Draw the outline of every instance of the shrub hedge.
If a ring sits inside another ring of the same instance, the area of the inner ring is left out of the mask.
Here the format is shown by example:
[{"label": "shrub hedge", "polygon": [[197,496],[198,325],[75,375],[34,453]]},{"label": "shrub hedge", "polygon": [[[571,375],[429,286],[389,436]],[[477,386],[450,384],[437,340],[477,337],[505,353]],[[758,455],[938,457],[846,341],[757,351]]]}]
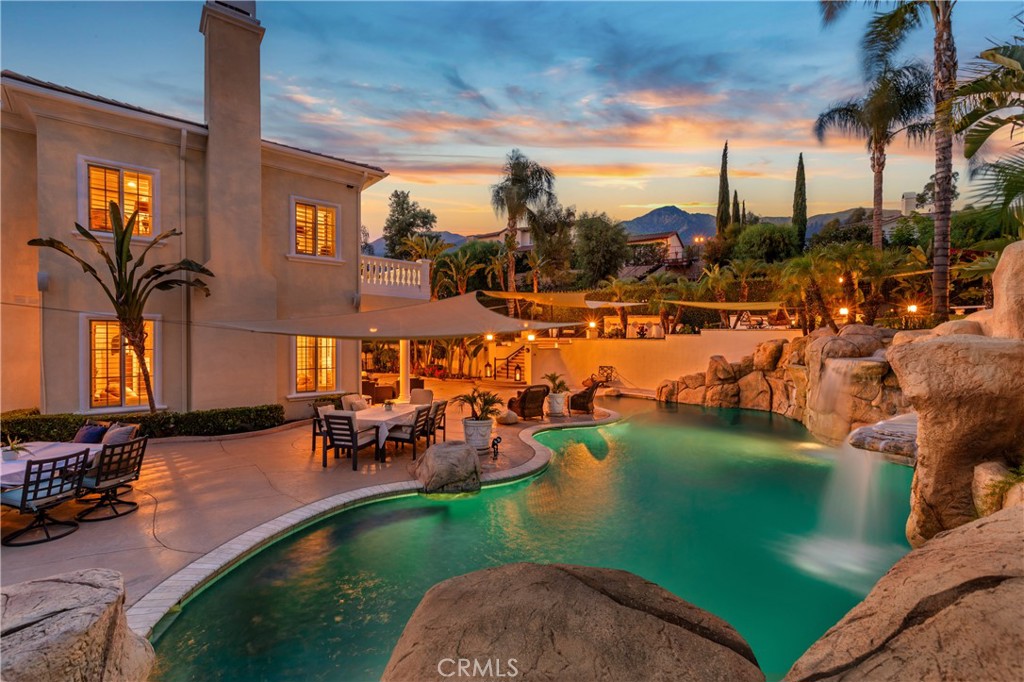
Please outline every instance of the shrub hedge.
[{"label": "shrub hedge", "polygon": [[284,407],[278,404],[194,411],[97,415],[61,414],[38,415],[38,410],[21,410],[3,413],[0,430],[5,441],[15,437],[23,442],[40,441],[71,441],[79,428],[88,420],[99,421],[118,421],[124,423],[136,423],[140,425],[140,435],[154,437],[183,436],[210,436],[232,434],[267,429],[284,423]]}]

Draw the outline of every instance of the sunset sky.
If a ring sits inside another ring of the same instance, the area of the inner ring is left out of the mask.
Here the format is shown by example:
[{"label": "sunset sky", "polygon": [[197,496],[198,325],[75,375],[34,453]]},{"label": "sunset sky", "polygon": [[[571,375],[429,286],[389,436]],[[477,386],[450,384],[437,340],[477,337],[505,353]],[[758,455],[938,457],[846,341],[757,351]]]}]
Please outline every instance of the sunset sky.
[{"label": "sunset sky", "polygon": [[[823,29],[817,2],[704,2],[440,3],[258,2],[257,15],[267,31],[262,45],[263,137],[386,168],[392,175],[364,195],[363,221],[377,237],[387,212],[387,196],[399,188],[439,215],[438,228],[467,233],[490,231],[502,224],[489,206],[489,186],[498,180],[503,156],[514,146],[555,171],[561,202],[627,219],[668,203],[692,212],[714,212],[722,143],[730,140],[730,180],[750,210],[763,215],[789,215],[798,152],[805,153],[810,214],[871,204],[871,175],[862,142],[832,138],[822,147],[811,134],[812,120],[831,103],[862,92],[858,43],[871,11],[858,3],[836,24]],[[5,69],[197,121],[203,121],[203,41],[199,30],[200,2],[10,2],[0,2],[0,61]],[[961,2],[953,15],[961,68],[991,43],[1010,40],[1021,2]],[[886,205],[896,208],[901,192],[920,189],[933,171],[932,146],[908,148],[901,140],[890,149],[886,178]],[[925,26],[906,47],[904,55],[931,60],[931,29]]]}]

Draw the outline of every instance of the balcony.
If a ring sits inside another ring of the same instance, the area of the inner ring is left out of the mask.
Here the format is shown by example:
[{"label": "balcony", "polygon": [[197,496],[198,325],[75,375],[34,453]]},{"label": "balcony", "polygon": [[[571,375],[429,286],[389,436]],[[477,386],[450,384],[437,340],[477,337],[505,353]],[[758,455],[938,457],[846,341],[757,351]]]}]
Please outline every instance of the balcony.
[{"label": "balcony", "polygon": [[431,263],[427,260],[409,261],[364,255],[360,256],[360,284],[362,297],[381,297],[428,300],[430,296],[429,276]]}]

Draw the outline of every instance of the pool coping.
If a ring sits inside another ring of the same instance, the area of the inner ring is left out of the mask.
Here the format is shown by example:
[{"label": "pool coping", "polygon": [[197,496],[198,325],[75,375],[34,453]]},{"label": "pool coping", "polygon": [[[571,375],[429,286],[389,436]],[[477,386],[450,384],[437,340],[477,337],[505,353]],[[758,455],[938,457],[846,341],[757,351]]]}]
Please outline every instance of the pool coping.
[{"label": "pool coping", "polygon": [[[411,480],[371,486],[333,495],[290,511],[244,532],[193,561],[160,583],[127,609],[127,622],[132,631],[148,639],[153,635],[154,629],[163,618],[260,550],[310,525],[344,510],[374,502],[402,497],[422,492],[423,488],[419,481]],[[570,428],[588,428],[618,421],[622,416],[614,410],[601,407],[606,416],[586,422],[543,423],[520,430],[517,435],[535,454],[526,462],[506,470],[481,473],[481,488],[508,484],[541,473],[550,463],[552,451],[532,437],[539,432]]]}]

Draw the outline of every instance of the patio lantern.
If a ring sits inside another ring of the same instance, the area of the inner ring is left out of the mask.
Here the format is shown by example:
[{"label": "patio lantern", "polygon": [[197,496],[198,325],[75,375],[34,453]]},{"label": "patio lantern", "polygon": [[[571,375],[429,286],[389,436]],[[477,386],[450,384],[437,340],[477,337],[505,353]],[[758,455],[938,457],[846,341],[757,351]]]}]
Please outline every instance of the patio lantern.
[{"label": "patio lantern", "polygon": [[485,335],[485,340],[489,342],[494,340],[494,335],[490,333],[489,333]]},{"label": "patio lantern", "polygon": [[849,309],[845,307],[843,307],[839,309],[839,314],[842,316],[848,316],[849,314]]},{"label": "patio lantern", "polygon": [[530,342],[532,342],[536,340],[536,336],[532,333],[527,335],[527,340]]},{"label": "patio lantern", "polygon": [[491,363],[487,362],[484,367],[484,372],[485,378],[492,378],[493,374],[493,368]]},{"label": "patio lantern", "polygon": [[522,381],[522,369],[520,365],[516,365],[514,372],[514,380],[517,382]]},{"label": "patio lantern", "polygon": [[918,309],[918,305],[912,304],[907,307],[908,312],[912,314],[917,313]]}]

